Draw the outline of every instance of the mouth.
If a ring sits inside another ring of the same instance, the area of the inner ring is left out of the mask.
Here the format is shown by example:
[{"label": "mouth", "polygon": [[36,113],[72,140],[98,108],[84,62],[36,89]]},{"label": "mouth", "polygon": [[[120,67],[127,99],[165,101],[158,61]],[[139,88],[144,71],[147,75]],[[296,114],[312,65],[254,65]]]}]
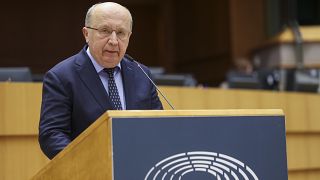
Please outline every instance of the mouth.
[{"label": "mouth", "polygon": [[114,57],[119,55],[119,52],[118,51],[110,50],[104,50],[103,55],[104,53],[104,56],[112,57],[110,56]]},{"label": "mouth", "polygon": [[118,51],[109,50],[105,50],[105,53],[110,53],[111,54],[118,53]]}]

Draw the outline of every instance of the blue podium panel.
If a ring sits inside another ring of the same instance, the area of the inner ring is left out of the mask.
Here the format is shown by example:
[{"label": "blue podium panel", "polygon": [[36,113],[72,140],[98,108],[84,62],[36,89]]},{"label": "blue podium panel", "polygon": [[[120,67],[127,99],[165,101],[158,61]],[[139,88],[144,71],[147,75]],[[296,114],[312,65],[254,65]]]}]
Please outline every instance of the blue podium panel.
[{"label": "blue podium panel", "polygon": [[113,154],[114,180],[210,180],[214,179],[229,180],[284,180],[288,179],[287,170],[286,148],[285,135],[285,123],[284,116],[224,116],[220,117],[188,117],[144,118],[112,118]]}]

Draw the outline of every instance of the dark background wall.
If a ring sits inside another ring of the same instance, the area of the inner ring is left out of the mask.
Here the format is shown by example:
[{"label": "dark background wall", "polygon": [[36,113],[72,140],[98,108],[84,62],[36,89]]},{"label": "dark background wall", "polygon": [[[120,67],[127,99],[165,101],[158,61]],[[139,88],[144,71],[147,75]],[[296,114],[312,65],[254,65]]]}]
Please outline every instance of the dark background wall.
[{"label": "dark background wall", "polygon": [[[149,66],[162,66],[170,73],[193,73],[200,83],[210,86],[216,86],[225,79],[225,74],[232,66],[236,60],[242,57],[247,57],[251,50],[267,39],[267,31],[271,23],[267,19],[273,12],[266,0],[219,0],[215,1],[209,0],[198,1],[192,0],[121,0],[115,1],[127,6],[132,12],[134,23],[133,33],[127,53]],[[87,0],[77,1],[45,1],[35,0],[19,1],[6,1],[2,2],[0,14],[2,18],[0,32],[2,36],[2,44],[0,50],[0,66],[30,66],[33,73],[44,73],[58,62],[78,52],[85,45],[81,30],[84,24],[84,18],[87,10],[91,5],[101,1],[91,1]]]}]

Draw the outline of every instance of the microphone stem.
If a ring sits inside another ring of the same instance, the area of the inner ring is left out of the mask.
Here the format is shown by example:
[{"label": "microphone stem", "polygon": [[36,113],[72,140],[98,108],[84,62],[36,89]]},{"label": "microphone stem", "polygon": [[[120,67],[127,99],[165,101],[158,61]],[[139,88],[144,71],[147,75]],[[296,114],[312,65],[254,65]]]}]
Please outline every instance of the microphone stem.
[{"label": "microphone stem", "polygon": [[149,76],[143,69],[140,65],[140,64],[135,61],[134,61],[146,76],[154,86],[156,89],[161,95],[169,105],[173,111],[174,109],[174,107],[173,106],[163,94],[157,86]]}]

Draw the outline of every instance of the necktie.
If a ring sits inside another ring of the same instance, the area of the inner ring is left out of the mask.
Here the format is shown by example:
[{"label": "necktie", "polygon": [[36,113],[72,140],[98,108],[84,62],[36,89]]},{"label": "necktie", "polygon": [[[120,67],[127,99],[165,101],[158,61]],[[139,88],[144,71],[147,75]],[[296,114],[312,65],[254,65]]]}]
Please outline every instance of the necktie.
[{"label": "necktie", "polygon": [[108,83],[108,89],[109,97],[113,103],[115,108],[118,110],[122,110],[122,108],[120,98],[117,87],[115,82],[114,75],[114,69],[116,68],[106,68],[104,69],[107,73],[109,78]]}]

